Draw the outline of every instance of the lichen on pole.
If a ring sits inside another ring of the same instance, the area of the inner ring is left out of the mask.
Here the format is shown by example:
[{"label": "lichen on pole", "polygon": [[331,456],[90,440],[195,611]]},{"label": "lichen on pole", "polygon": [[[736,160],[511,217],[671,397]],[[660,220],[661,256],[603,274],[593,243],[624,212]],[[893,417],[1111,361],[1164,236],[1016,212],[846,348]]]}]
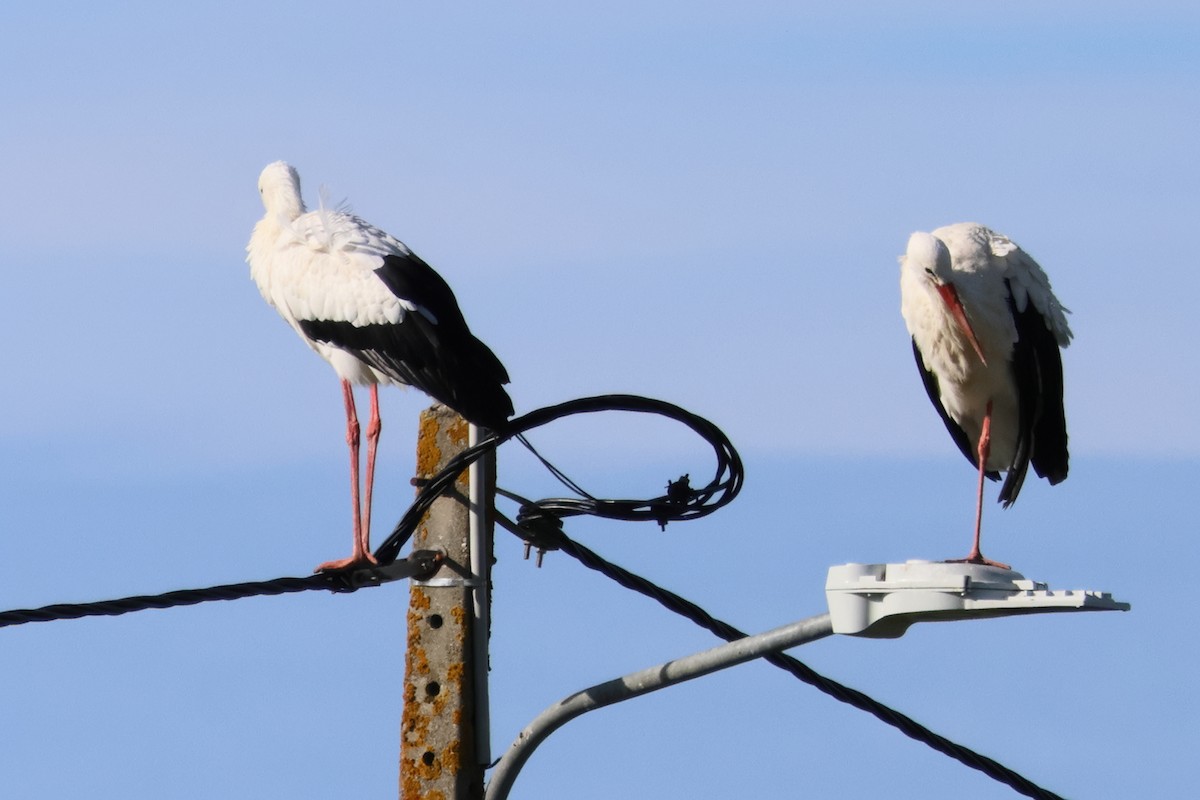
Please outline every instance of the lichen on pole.
[{"label": "lichen on pole", "polygon": [[[400,797],[404,800],[463,800],[483,797],[483,769],[475,753],[474,670],[488,668],[472,657],[471,638],[473,587],[469,542],[468,477],[465,471],[456,481],[452,490],[436,500],[414,534],[413,547],[420,549],[439,549],[445,553],[444,567],[430,580],[412,582],[410,590],[400,769]],[[417,479],[430,479],[468,445],[468,423],[446,407],[436,404],[421,414],[417,453]]]}]

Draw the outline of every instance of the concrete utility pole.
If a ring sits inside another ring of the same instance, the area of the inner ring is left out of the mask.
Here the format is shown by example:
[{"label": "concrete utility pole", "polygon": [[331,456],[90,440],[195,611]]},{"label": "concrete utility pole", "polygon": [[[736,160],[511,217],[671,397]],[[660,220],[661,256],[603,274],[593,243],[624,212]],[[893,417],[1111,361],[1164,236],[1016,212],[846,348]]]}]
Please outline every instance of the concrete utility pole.
[{"label": "concrete utility pole", "polygon": [[[473,637],[487,637],[486,622],[481,633],[473,629],[477,588],[485,605],[489,591],[490,550],[474,560],[482,575],[473,574],[469,529],[468,476],[465,472],[456,482],[454,489],[437,499],[413,536],[414,549],[443,549],[447,559],[435,578],[411,582],[400,768],[400,797],[404,800],[472,800],[484,797],[484,768],[481,763],[488,755],[478,744],[481,704],[486,704],[486,658],[486,638],[482,649]],[[468,423],[446,407],[436,404],[421,414],[417,453],[417,478],[430,479],[468,445]],[[490,543],[490,526],[484,538]]]}]

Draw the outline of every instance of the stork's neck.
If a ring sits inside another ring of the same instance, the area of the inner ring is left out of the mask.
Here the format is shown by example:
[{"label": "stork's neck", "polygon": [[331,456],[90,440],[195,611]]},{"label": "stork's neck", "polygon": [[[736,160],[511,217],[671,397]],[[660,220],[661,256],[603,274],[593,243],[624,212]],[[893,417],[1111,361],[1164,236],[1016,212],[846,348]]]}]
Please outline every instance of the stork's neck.
[{"label": "stork's neck", "polygon": [[264,192],[262,199],[267,212],[266,217],[276,219],[285,224],[293,221],[306,212],[304,204],[298,188],[289,184],[282,184],[273,187]]}]

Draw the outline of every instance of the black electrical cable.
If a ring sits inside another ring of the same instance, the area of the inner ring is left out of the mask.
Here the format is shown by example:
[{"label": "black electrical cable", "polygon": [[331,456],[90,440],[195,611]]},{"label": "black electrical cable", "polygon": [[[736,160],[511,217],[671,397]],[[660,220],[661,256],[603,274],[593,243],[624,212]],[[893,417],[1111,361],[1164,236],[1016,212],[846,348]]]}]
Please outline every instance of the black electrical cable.
[{"label": "black electrical cable", "polygon": [[405,577],[418,577],[435,572],[442,560],[441,555],[432,551],[419,551],[410,554],[405,563],[387,567],[368,567],[355,570],[320,573],[301,578],[283,577],[271,580],[222,585],[200,589],[177,590],[157,595],[142,595],[111,600],[77,604],[56,604],[34,609],[17,609],[0,613],[0,628],[28,623],[98,616],[116,616],[137,611],[169,608],[220,600],[233,600],[256,596],[265,596],[316,590],[344,593]]},{"label": "black electrical cable", "polygon": [[261,595],[273,595],[319,589],[335,591],[350,591],[339,588],[324,575],[314,575],[304,578],[281,578],[268,581],[234,584],[191,590],[179,590],[152,596],[145,595],[81,604],[56,604],[34,609],[16,609],[0,613],[0,627],[36,622],[97,616],[115,616],[142,610],[158,609],[195,604],[212,600],[228,600]]},{"label": "black electrical cable", "polygon": [[[563,518],[584,514],[624,521],[654,521],[663,527],[670,522],[699,518],[712,513],[732,501],[740,491],[745,476],[739,455],[726,435],[713,423],[674,404],[635,395],[614,394],[582,398],[539,409],[512,420],[503,432],[486,432],[477,444],[454,457],[440,473],[424,484],[416,500],[374,554],[381,564],[391,563],[411,537],[420,521],[435,499],[450,488],[460,473],[480,457],[512,438],[522,441],[566,485],[580,496],[539,500],[538,508]],[[700,488],[692,488],[687,475],[669,483],[666,494],[648,499],[602,499],[591,496],[538,454],[522,434],[567,416],[604,411],[647,413],[667,417],[688,426],[712,446],[716,460],[716,470],[711,482]]]}]

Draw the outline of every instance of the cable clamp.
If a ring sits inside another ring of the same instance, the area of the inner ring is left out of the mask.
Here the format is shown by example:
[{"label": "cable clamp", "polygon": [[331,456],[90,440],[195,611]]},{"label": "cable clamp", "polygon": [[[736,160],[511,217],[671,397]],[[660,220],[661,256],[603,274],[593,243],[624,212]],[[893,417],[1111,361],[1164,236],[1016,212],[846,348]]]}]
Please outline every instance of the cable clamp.
[{"label": "cable clamp", "polygon": [[416,576],[431,575],[437,571],[444,559],[444,554],[436,550],[418,550],[413,552],[406,558],[396,560],[389,564],[358,569],[348,574],[345,578],[353,589],[375,586],[401,579],[410,578],[417,584]]}]

